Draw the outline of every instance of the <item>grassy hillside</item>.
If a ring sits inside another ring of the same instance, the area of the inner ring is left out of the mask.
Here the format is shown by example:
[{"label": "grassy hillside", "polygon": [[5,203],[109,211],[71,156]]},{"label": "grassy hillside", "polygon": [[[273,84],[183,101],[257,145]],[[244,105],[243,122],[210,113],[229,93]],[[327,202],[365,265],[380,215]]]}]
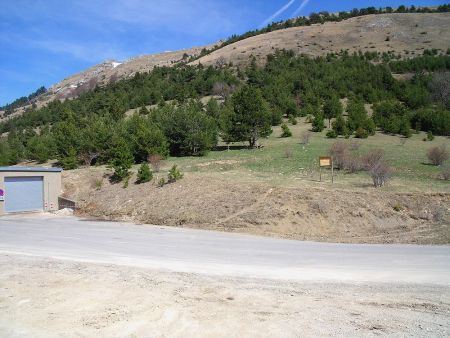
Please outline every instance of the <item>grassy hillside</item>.
[{"label": "grassy hillside", "polygon": [[[434,146],[445,144],[450,147],[450,140],[445,137],[437,137],[432,141],[424,141],[425,133],[415,134],[403,143],[401,137],[378,133],[369,139],[364,140],[339,138],[335,139],[328,139],[325,135],[326,131],[315,133],[310,132],[311,125],[304,122],[302,117],[297,125],[288,125],[294,136],[287,138],[281,138],[281,127],[275,127],[272,135],[267,139],[261,141],[262,149],[249,150],[244,143],[231,145],[228,151],[227,144],[220,144],[220,151],[210,151],[205,157],[181,157],[168,159],[165,166],[168,168],[175,164],[179,165],[185,172],[225,175],[232,175],[237,180],[264,181],[287,186],[291,185],[296,180],[317,183],[320,177],[318,162],[319,156],[328,156],[330,147],[334,143],[339,142],[347,144],[352,153],[362,155],[375,148],[383,149],[386,160],[393,169],[389,190],[401,191],[444,192],[450,193],[450,182],[439,179],[441,168],[430,165],[426,155],[427,150]],[[372,184],[370,176],[364,171],[353,173],[343,170],[336,170],[335,186],[355,189],[368,187]],[[326,185],[331,184],[331,169],[322,169],[323,179]],[[310,136],[309,144],[303,144],[303,138],[308,132]]]}]

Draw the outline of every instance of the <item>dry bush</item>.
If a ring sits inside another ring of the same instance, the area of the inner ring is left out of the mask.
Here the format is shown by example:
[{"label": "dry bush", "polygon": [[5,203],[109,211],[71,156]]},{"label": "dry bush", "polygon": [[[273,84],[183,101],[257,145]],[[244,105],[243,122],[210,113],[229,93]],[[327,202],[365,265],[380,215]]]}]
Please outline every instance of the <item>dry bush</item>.
[{"label": "dry bush", "polygon": [[86,166],[90,166],[94,160],[95,159],[100,155],[98,152],[87,152],[83,153],[80,153],[78,157],[81,162]]},{"label": "dry bush", "polygon": [[362,157],[362,164],[364,168],[364,169],[369,171],[375,166],[382,162],[383,157],[385,152],[381,149],[371,149],[367,154]]},{"label": "dry bush", "polygon": [[369,173],[372,178],[374,186],[375,187],[381,187],[386,184],[386,183],[389,179],[391,175],[391,170],[384,162],[380,161],[372,166],[369,170]]},{"label": "dry bush", "polygon": [[381,149],[372,149],[365,155],[362,158],[361,164],[364,169],[368,171],[373,181],[374,187],[381,187],[386,184],[386,182],[390,179],[392,171],[390,167],[385,163],[383,159],[384,155],[384,151]]},{"label": "dry bush", "polygon": [[154,172],[159,172],[162,162],[163,158],[161,155],[157,154],[152,154],[148,156],[148,161],[151,165],[153,169]]},{"label": "dry bush", "polygon": [[226,59],[222,56],[220,56],[216,61],[216,67],[219,68],[223,68],[227,63]]},{"label": "dry bush", "polygon": [[310,143],[311,133],[309,132],[305,132],[301,134],[301,144],[306,145]]},{"label": "dry bush", "polygon": [[284,150],[284,157],[287,158],[292,158],[293,156],[293,149],[290,147],[286,147]]},{"label": "dry bush", "polygon": [[348,157],[349,155],[348,145],[342,142],[336,142],[331,145],[331,146],[329,150],[329,154],[332,158],[333,163],[336,168],[341,169],[345,169],[345,165]]},{"label": "dry bush", "polygon": [[223,99],[224,99],[233,93],[236,89],[237,88],[233,85],[231,85],[231,86],[226,83],[222,82],[217,82],[213,84],[213,86],[212,91],[213,95],[219,96]]},{"label": "dry bush", "polygon": [[351,152],[350,150],[357,150],[360,146],[359,142],[356,142],[349,144],[339,141],[332,144],[330,148],[329,153],[332,158],[334,167],[342,170],[346,170],[350,173],[354,173],[363,169],[363,165],[361,157],[357,154]]},{"label": "dry bush", "polygon": [[101,190],[103,183],[103,177],[99,178],[94,177],[90,179],[90,183],[91,189],[100,190]]},{"label": "dry bush", "polygon": [[427,156],[430,162],[434,165],[439,166],[437,165],[442,165],[449,157],[449,153],[447,149],[446,145],[443,144],[443,145],[430,148],[427,152]]},{"label": "dry bush", "polygon": [[347,154],[347,155],[344,160],[344,169],[348,171],[350,173],[355,173],[362,170],[363,169],[363,165],[361,159],[358,155],[352,154]]}]

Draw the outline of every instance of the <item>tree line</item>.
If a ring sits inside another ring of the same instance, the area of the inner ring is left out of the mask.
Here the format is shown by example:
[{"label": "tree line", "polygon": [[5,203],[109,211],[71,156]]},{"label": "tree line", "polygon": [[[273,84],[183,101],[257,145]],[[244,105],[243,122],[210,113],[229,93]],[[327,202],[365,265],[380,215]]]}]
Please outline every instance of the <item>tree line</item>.
[{"label": "tree line", "polygon": [[44,86],[40,86],[37,90],[30,94],[31,95],[21,97],[17,99],[12,102],[1,107],[0,106],[0,110],[4,110],[5,111],[4,116],[7,116],[13,113],[15,109],[29,104],[32,103],[33,99],[34,99],[40,95],[45,93],[47,90]]}]

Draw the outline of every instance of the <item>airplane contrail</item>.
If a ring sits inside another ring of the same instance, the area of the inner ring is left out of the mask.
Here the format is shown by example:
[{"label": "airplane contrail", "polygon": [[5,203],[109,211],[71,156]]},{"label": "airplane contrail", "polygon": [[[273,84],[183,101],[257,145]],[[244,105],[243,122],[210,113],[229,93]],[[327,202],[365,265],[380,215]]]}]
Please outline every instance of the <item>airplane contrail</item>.
[{"label": "airplane contrail", "polygon": [[[291,0],[287,3],[276,12],[264,21],[260,26],[260,27],[264,27],[268,25],[269,23],[273,22],[274,19],[286,11],[296,0]],[[304,0],[308,2],[310,0]]]},{"label": "airplane contrail", "polygon": [[310,1],[311,0],[303,0],[303,1],[299,7],[297,8],[293,14],[294,17],[298,15],[303,9]]}]

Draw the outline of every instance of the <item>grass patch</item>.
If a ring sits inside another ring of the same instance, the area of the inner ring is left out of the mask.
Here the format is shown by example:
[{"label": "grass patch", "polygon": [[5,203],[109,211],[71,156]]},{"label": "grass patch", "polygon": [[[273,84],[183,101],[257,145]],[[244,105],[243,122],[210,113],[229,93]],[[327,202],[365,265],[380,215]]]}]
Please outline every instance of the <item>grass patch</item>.
[{"label": "grass patch", "polygon": [[[318,157],[328,154],[328,150],[335,139],[326,139],[326,130],[321,133],[311,133],[310,143],[306,145],[301,144],[301,135],[309,130],[311,125],[306,123],[304,119],[299,119],[299,124],[290,126],[293,136],[289,138],[279,138],[281,131],[280,127],[275,127],[271,136],[260,141],[262,148],[258,149],[247,149],[245,144],[237,143],[230,146],[230,151],[225,144],[219,144],[219,150],[212,151],[203,157],[190,157],[170,158],[165,161],[164,168],[169,168],[174,164],[178,164],[184,173],[233,174],[238,179],[262,180],[287,185],[294,179],[317,182],[319,178]],[[406,191],[450,192],[450,182],[437,179],[441,168],[429,165],[425,153],[430,147],[442,144],[450,145],[449,139],[444,137],[436,137],[433,141],[423,142],[424,133],[414,135],[402,145],[398,136],[378,133],[364,140],[338,138],[343,142],[353,143],[358,142],[359,145],[355,151],[363,154],[372,148],[380,148],[384,150],[386,160],[393,170],[393,179],[388,189],[395,189]],[[336,171],[336,184],[345,187],[360,187],[370,185],[370,179],[365,171],[352,174]],[[322,170],[326,180],[330,173],[326,170]],[[289,157],[284,155],[288,147],[291,153]]]}]

